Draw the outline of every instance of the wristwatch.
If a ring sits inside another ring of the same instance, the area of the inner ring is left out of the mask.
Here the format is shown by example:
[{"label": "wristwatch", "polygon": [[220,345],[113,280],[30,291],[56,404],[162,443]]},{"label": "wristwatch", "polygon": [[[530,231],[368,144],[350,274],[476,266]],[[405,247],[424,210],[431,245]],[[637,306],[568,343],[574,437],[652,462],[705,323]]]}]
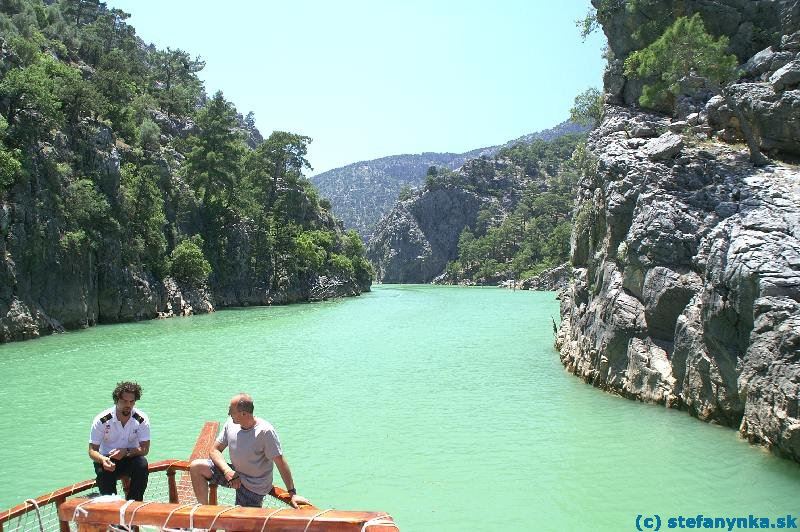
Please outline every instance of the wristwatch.
[{"label": "wristwatch", "polygon": [[296,495],[297,493],[296,488],[291,488],[293,489],[288,489],[287,492],[292,495]]}]

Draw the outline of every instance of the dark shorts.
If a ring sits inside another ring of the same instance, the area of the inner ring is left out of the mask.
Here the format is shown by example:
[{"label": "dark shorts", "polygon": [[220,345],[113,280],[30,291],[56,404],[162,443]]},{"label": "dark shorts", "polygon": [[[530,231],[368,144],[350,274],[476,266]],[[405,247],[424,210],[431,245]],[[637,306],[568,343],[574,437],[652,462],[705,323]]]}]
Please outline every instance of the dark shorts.
[{"label": "dark shorts", "polygon": [[[235,504],[240,506],[251,507],[261,507],[265,496],[256,493],[246,488],[242,482],[236,492],[236,497]],[[230,484],[225,477],[224,473],[218,469],[211,459],[207,460],[212,476],[209,482],[224,487],[230,488]],[[233,470],[232,464],[228,464]]]}]

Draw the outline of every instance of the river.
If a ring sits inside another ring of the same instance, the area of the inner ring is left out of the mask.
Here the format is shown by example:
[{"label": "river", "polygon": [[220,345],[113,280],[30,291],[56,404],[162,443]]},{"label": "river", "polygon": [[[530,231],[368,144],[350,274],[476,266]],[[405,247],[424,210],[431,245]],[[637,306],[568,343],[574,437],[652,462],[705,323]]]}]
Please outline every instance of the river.
[{"label": "river", "polygon": [[321,508],[387,511],[404,530],[635,530],[636,515],[687,516],[800,515],[800,467],[745,443],[734,430],[702,423],[681,412],[625,400],[594,389],[565,372],[554,349],[551,319],[559,314],[554,294],[483,288],[384,285],[361,297],[320,303],[219,311],[210,315],[98,327],[0,347],[0,509],[94,474],[86,452],[92,416],[111,405],[110,394],[117,380],[137,380],[145,391],[137,406],[149,414],[153,429],[150,459],[187,458],[203,420],[224,420],[229,398],[239,390],[253,394],[257,414],[275,424],[300,493]]}]

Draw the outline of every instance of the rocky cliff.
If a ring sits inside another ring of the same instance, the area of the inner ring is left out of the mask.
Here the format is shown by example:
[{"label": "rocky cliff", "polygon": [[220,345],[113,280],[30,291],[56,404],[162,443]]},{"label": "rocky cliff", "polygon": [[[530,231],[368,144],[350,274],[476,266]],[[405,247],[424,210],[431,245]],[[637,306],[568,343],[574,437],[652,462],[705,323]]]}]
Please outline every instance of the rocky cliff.
[{"label": "rocky cliff", "polygon": [[448,187],[434,190],[427,190],[417,197],[398,202],[389,214],[380,223],[375,237],[369,245],[367,256],[376,267],[376,280],[387,283],[428,283],[443,271],[448,262],[456,257],[459,237],[463,229],[473,224],[485,199],[474,193],[455,187]]},{"label": "rocky cliff", "polygon": [[[367,249],[367,257],[374,266],[376,280],[387,283],[428,283],[441,275],[448,264],[459,256],[459,240],[465,230],[473,231],[481,224],[481,231],[499,224],[510,215],[528,190],[546,190],[548,174],[534,163],[529,174],[511,158],[503,155],[510,153],[505,151],[493,159],[484,157],[470,160],[457,172],[446,172],[429,175],[425,186],[415,192],[408,198],[397,202],[392,210],[381,222]],[[563,137],[561,141],[575,143],[577,138]]]},{"label": "rocky cliff", "polygon": [[[800,462],[800,181],[800,168],[789,162],[800,146],[794,128],[800,119],[798,68],[791,63],[797,60],[797,2],[730,2],[684,2],[690,9],[707,10],[717,32],[732,32],[731,45],[744,64],[757,41],[751,35],[779,33],[771,45],[745,64],[748,77],[731,87],[738,105],[758,128],[761,147],[777,157],[770,166],[753,167],[742,145],[724,142],[742,138],[738,123],[724,103],[689,80],[683,108],[678,101],[675,116],[652,115],[630,107],[606,106],[606,116],[587,144],[597,161],[596,169],[581,180],[571,250],[573,278],[562,302],[562,322],[555,342],[567,369],[593,385],[631,398],[684,409],[700,419],[738,428],[744,437]],[[605,82],[611,102],[631,104],[641,87],[620,78],[613,60]],[[604,22],[609,44],[618,56],[628,46],[624,29],[636,20],[622,16]]]},{"label": "rocky cliff", "polygon": [[776,44],[782,35],[787,35],[796,31],[798,5],[796,0],[728,0],[720,1],[698,0],[685,0],[678,3],[659,0],[641,0],[625,2],[602,0],[592,0],[592,4],[597,10],[597,19],[608,39],[609,59],[604,77],[604,89],[610,101],[615,104],[636,105],[642,89],[642,81],[628,78],[623,73],[624,60],[632,52],[642,48],[654,40],[669,23],[679,15],[688,16],[698,13],[702,16],[706,27],[712,35],[729,37],[730,41],[729,49],[743,64],[757,52]]},{"label": "rocky cliff", "polygon": [[108,323],[208,312],[221,307],[286,303],[357,294],[370,289],[371,272],[360,237],[344,230],[304,176],[307,137],[275,131],[265,140],[257,130],[251,113],[244,118],[220,92],[209,98],[196,74],[205,64],[181,50],[146,45],[125,21],[129,15],[100,3],[22,0],[0,3],[0,307],[0,342],[28,339],[58,331]]},{"label": "rocky cliff", "polygon": [[[308,270],[296,275],[255,275],[248,258],[252,256],[257,229],[249,219],[232,217],[219,237],[224,246],[225,264],[215,263],[215,271],[204,286],[195,286],[155,274],[144,265],[127,262],[124,257],[125,242],[119,240],[118,231],[110,227],[100,242],[72,242],[64,237],[57,196],[66,194],[70,182],[58,173],[58,164],[66,165],[80,156],[85,160],[84,169],[94,175],[110,199],[120,197],[120,162],[131,156],[130,149],[118,143],[106,125],[84,121],[80,131],[86,143],[57,133],[52,141],[41,143],[32,158],[36,168],[27,182],[16,184],[0,204],[0,342],[30,339],[46,334],[95,325],[212,312],[215,308],[288,303],[356,295],[369,290],[370,279],[358,279],[350,273]],[[187,206],[182,194],[188,187],[179,174],[181,156],[163,149],[156,163],[160,167],[168,224],[189,235],[208,231],[199,205]],[[341,234],[339,223],[329,212],[313,208],[306,197],[307,223]],[[79,154],[70,148],[68,141],[92,148]],[[162,116],[158,118],[176,130],[183,127]]]},{"label": "rocky cliff", "polygon": [[[430,171],[424,186],[400,201],[382,221],[369,245],[367,255],[375,267],[377,279],[384,282],[495,285],[508,280],[526,280],[568,259],[571,210],[580,162],[584,153],[585,134],[573,134],[546,141],[537,139],[529,144],[521,143],[502,150],[493,158],[484,157],[470,160],[458,172]],[[537,286],[552,286],[550,282],[543,278]]]},{"label": "rocky cliff", "polygon": [[562,136],[586,131],[586,127],[570,122],[564,122],[552,128],[524,136],[501,145],[482,148],[459,154],[449,153],[431,153],[396,155],[352,164],[324,172],[312,177],[311,181],[318,187],[323,197],[329,199],[335,214],[342,219],[345,228],[355,228],[367,241],[376,233],[378,223],[391,210],[403,186],[417,188],[424,184],[426,172],[432,166],[452,170],[458,169],[468,160],[484,156],[492,157],[505,147],[510,147],[520,143],[530,143],[537,139],[549,141]]}]

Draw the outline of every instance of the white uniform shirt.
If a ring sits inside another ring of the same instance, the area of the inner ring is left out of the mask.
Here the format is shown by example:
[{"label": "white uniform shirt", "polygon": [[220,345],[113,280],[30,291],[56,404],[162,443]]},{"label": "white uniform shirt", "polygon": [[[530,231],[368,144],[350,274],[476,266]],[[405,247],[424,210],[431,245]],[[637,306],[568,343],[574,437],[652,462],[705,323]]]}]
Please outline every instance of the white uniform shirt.
[{"label": "white uniform shirt", "polygon": [[102,412],[95,417],[92,426],[90,436],[90,444],[99,445],[99,452],[107,457],[113,449],[132,448],[139,447],[140,442],[150,441],[150,429],[149,418],[140,410],[133,408],[129,419],[124,426],[116,417],[116,406]]}]

